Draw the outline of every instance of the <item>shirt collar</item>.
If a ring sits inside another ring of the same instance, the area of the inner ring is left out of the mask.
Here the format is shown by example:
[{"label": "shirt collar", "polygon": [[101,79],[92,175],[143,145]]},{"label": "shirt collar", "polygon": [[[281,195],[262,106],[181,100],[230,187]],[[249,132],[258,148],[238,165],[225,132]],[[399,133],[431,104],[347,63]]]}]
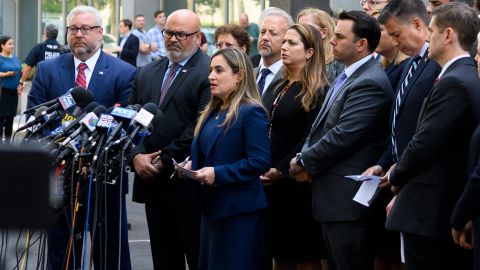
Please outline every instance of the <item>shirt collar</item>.
[{"label": "shirt collar", "polygon": [[429,43],[427,42],[425,42],[421,50],[420,49],[420,53],[418,55],[422,57],[422,58],[427,56],[429,55],[425,55],[429,47]]},{"label": "shirt collar", "polygon": [[125,35],[120,37],[124,38],[127,38],[131,35],[132,31],[130,31]]},{"label": "shirt collar", "polygon": [[283,66],[283,63],[281,59],[279,60],[268,67],[266,67],[262,60],[259,66],[260,69],[258,70],[260,71],[265,68],[268,68],[272,73],[275,76]]},{"label": "shirt collar", "polygon": [[470,57],[470,55],[468,54],[464,54],[457,56],[453,58],[446,63],[442,69],[440,74],[439,74],[438,78],[441,78],[446,70],[448,69],[450,65],[451,65],[456,61],[462,58]]},{"label": "shirt collar", "polygon": [[345,68],[345,73],[347,77],[347,78],[351,76],[358,68],[367,62],[372,58],[372,55],[370,54],[366,56],[355,62],[349,66]]},{"label": "shirt collar", "polygon": [[[97,52],[84,62],[87,66],[90,71],[93,71],[98,60],[100,55],[101,49],[98,49]],[[74,56],[74,60],[75,70],[77,70],[79,64],[83,62],[82,61]]]}]

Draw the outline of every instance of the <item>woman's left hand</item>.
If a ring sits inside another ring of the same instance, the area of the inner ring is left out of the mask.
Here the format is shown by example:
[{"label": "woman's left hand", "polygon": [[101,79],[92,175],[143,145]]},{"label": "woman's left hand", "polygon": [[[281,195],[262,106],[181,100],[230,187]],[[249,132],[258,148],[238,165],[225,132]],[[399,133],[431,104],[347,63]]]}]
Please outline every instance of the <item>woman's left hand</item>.
[{"label": "woman's left hand", "polygon": [[201,169],[200,169],[195,172],[195,179],[201,183],[199,184],[205,185],[203,184],[212,185],[215,183],[215,174],[214,167],[205,167]]},{"label": "woman's left hand", "polygon": [[25,87],[21,84],[19,84],[17,88],[17,93],[20,97],[21,96],[23,92],[23,87]]}]

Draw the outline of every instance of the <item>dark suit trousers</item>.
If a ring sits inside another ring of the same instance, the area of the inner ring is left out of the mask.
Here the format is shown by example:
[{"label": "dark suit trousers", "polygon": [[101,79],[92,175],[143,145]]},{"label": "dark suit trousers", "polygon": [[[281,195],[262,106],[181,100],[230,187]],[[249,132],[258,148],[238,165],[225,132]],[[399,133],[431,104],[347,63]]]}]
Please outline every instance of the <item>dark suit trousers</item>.
[{"label": "dark suit trousers", "polygon": [[200,215],[199,206],[195,204],[184,204],[176,203],[169,199],[162,196],[152,196],[145,202],[145,207],[150,239],[154,268],[157,270],[185,270],[185,256],[187,259],[189,270],[197,270],[200,235]]},{"label": "dark suit trousers", "polygon": [[468,254],[457,245],[454,244],[452,238],[439,238],[403,233],[405,258],[405,264],[406,270],[425,270],[450,269],[461,270],[472,269],[471,265],[472,259]]},{"label": "dark suit trousers", "polygon": [[343,221],[339,222],[321,222],[327,251],[329,270],[374,270],[374,253],[373,248],[371,245],[372,241],[370,235],[370,229],[367,222],[361,221]]}]

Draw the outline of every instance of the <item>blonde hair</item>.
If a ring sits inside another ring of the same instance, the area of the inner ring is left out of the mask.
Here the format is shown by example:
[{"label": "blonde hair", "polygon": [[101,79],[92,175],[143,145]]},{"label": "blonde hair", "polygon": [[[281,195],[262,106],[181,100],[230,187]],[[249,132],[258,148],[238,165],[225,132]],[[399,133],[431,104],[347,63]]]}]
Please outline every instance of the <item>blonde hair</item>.
[{"label": "blonde hair", "polygon": [[[239,109],[242,104],[256,104],[262,107],[261,99],[255,80],[253,72],[253,67],[247,55],[241,50],[234,48],[225,48],[216,52],[211,58],[212,60],[216,57],[223,57],[232,70],[234,74],[242,74],[241,80],[238,83],[236,89],[230,93],[225,103],[229,104],[225,120],[219,127],[226,126],[228,128],[232,122],[238,118]],[[198,136],[201,128],[209,115],[215,110],[220,108],[224,104],[223,100],[218,97],[212,95],[211,99],[202,112],[201,112],[194,132],[194,136]]]},{"label": "blonde hair", "polygon": [[[301,90],[297,97],[301,97],[302,108],[307,112],[314,108],[321,101],[323,101],[324,95],[324,89],[328,82],[325,61],[325,57],[323,43],[318,41],[321,37],[320,33],[314,26],[305,24],[294,24],[289,29],[297,32],[300,36],[305,50],[309,49],[313,49],[313,55],[307,60],[302,72],[302,75],[299,81],[301,88]],[[287,67],[283,69],[283,79],[281,85],[290,79],[290,72]]]},{"label": "blonde hair", "polygon": [[325,51],[325,63],[328,64],[334,60],[333,51],[332,46],[329,41],[333,37],[334,33],[335,23],[332,17],[326,12],[319,9],[310,7],[304,9],[299,12],[296,19],[297,23],[301,17],[305,16],[310,15],[314,18],[315,24],[321,29],[327,29],[327,36],[323,40],[323,47]]},{"label": "blonde hair", "polygon": [[[408,57],[407,55],[400,51],[399,51],[397,55],[393,61],[394,65],[397,66],[407,59]],[[381,64],[384,69],[387,68],[390,63],[388,59],[386,57],[382,56],[381,55],[380,62]]]}]

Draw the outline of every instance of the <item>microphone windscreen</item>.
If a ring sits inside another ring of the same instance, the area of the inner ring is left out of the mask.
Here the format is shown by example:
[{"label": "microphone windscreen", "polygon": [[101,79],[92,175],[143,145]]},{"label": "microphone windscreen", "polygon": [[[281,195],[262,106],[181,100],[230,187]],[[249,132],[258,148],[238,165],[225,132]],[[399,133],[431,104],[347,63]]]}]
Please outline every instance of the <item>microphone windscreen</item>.
[{"label": "microphone windscreen", "polygon": [[34,117],[36,118],[40,116],[44,111],[48,109],[48,107],[46,106],[42,106],[38,108],[35,111]]},{"label": "microphone windscreen", "polygon": [[145,104],[143,107],[143,109],[147,111],[153,115],[156,115],[157,111],[157,105],[154,103],[150,103],[152,102]]},{"label": "microphone windscreen", "polygon": [[92,112],[96,115],[98,116],[103,113],[107,113],[108,111],[108,110],[105,106],[101,105],[100,105],[96,107]]},{"label": "microphone windscreen", "polygon": [[94,101],[90,103],[83,108],[83,111],[87,113],[90,112],[91,112],[100,105],[96,102]]},{"label": "microphone windscreen", "polygon": [[76,105],[82,108],[89,104],[93,101],[93,93],[90,91],[82,87],[75,87],[70,93],[73,98],[75,101]]},{"label": "microphone windscreen", "polygon": [[142,106],[138,104],[133,104],[129,105],[125,108],[133,110],[137,112],[142,108]]}]

